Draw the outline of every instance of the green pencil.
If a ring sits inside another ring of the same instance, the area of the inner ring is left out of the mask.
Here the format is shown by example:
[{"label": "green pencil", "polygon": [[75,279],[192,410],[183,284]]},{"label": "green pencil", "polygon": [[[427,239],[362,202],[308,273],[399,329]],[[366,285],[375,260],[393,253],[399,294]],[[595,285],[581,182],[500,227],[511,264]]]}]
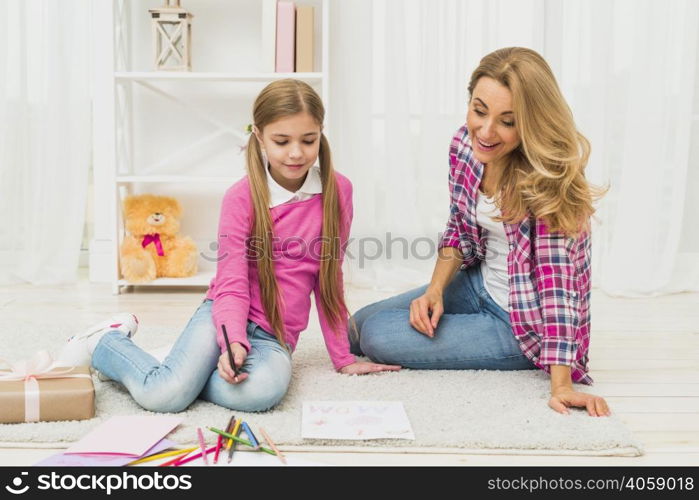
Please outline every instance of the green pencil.
[{"label": "green pencil", "polygon": [[[254,448],[254,446],[251,442],[247,440],[234,435],[223,431],[216,428],[206,427],[211,431],[233,440],[239,442],[244,445]],[[276,457],[276,452],[268,448],[262,447],[258,449],[271,455],[275,455]]]}]

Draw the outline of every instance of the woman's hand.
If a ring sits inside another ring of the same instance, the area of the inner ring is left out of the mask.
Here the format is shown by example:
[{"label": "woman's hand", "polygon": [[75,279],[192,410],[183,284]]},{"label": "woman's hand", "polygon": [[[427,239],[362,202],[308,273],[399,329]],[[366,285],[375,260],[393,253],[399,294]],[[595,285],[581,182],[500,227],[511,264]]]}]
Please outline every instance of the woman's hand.
[{"label": "woman's hand", "polygon": [[248,378],[248,374],[246,373],[240,372],[240,368],[242,367],[247,356],[247,351],[239,342],[232,342],[230,346],[233,356],[234,362],[238,371],[238,375],[236,376],[230,364],[228,352],[224,352],[220,355],[217,368],[220,376],[227,382],[233,384],[237,384]]},{"label": "woman's hand", "polygon": [[607,416],[612,415],[604,398],[590,394],[576,391],[571,387],[565,387],[558,389],[552,390],[552,396],[549,402],[549,406],[554,410],[560,413],[569,414],[568,407],[585,407],[590,416]]},{"label": "woman's hand", "polygon": [[344,374],[355,374],[360,375],[385,371],[397,371],[401,369],[401,366],[397,365],[389,365],[366,362],[356,362],[342,367],[339,371]]},{"label": "woman's hand", "polygon": [[440,318],[443,313],[443,297],[442,293],[428,288],[425,294],[413,300],[410,306],[410,322],[411,326],[420,332],[432,338]]}]

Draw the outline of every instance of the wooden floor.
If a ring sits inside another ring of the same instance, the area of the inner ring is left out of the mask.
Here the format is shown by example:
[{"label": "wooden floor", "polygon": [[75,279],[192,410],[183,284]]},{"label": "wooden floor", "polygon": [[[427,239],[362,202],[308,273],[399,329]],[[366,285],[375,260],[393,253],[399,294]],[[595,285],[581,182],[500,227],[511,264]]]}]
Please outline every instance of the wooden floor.
[{"label": "wooden floor", "polygon": [[[607,398],[612,409],[645,445],[646,455],[639,457],[599,457],[494,455],[347,453],[292,453],[288,454],[309,461],[331,464],[374,465],[699,465],[699,294],[679,294],[649,299],[624,299],[610,297],[595,289],[592,296],[593,329],[590,356],[596,393]],[[70,316],[80,325],[87,325],[117,311],[137,310],[141,321],[182,327],[203,295],[203,289],[145,288],[115,296],[108,285],[88,283],[84,272],[78,285],[56,287],[35,287],[24,285],[0,288],[0,309],[3,322],[23,321],[35,314],[47,315],[67,320]],[[0,448],[0,465],[30,465],[58,450]],[[379,292],[348,287],[348,305],[353,309],[387,295]]]}]

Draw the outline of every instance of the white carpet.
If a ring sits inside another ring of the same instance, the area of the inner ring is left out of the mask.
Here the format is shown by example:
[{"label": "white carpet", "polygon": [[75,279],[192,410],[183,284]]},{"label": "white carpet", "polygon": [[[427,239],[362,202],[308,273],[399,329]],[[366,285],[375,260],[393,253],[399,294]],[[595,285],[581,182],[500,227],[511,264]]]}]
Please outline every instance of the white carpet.
[{"label": "white carpet", "polygon": [[[168,437],[183,444],[196,442],[195,427],[224,427],[232,413],[241,416],[255,427],[262,426],[286,449],[311,450],[321,447],[329,451],[352,450],[482,453],[586,455],[641,455],[642,446],[618,418],[590,418],[581,409],[568,416],[558,414],[547,408],[549,379],[543,372],[435,371],[405,370],[368,376],[344,376],[333,371],[319,332],[312,328],[303,334],[293,358],[294,374],[289,391],[282,404],[270,412],[253,414],[234,412],[199,400],[180,415],[184,422]],[[391,400],[403,402],[416,437],[414,441],[403,440],[337,441],[305,440],[301,438],[301,402],[309,400]],[[99,381],[94,377],[97,411],[95,419],[83,421],[0,424],[0,444],[24,447],[60,447],[77,440],[103,420],[113,415],[149,413],[139,407],[119,384]],[[35,319],[30,327],[18,325],[0,330],[1,358],[18,360],[27,357],[39,348],[56,349],[72,330]],[[180,332],[142,324],[135,341],[150,350],[173,341]]]}]

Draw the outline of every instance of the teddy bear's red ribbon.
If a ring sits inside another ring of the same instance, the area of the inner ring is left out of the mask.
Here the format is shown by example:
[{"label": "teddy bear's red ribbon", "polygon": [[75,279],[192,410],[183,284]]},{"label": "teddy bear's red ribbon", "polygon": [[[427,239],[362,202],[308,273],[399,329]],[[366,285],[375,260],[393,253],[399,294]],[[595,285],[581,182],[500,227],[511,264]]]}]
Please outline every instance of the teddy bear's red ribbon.
[{"label": "teddy bear's red ribbon", "polygon": [[153,234],[149,234],[145,235],[142,241],[142,247],[144,248],[151,243],[154,243],[157,251],[158,256],[164,256],[164,252],[160,238],[159,233],[155,233]]}]

